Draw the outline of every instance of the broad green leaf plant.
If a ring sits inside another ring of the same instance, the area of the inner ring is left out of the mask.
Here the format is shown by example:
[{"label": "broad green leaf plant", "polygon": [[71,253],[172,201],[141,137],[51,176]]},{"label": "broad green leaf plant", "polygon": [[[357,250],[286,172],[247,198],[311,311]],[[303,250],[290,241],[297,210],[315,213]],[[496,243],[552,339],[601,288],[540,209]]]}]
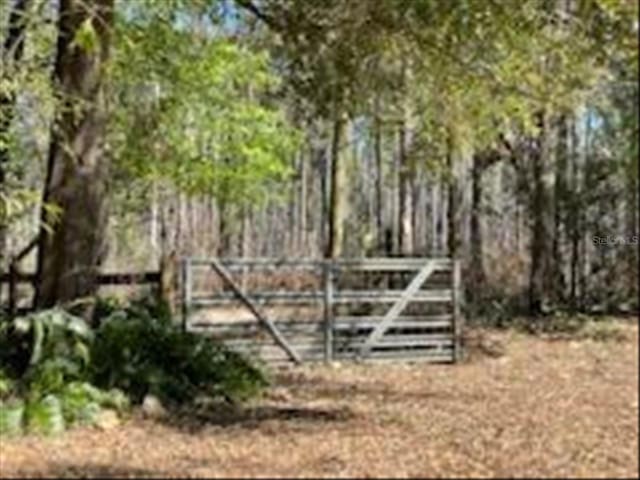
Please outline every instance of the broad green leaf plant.
[{"label": "broad green leaf plant", "polygon": [[128,399],[122,392],[114,389],[108,391],[97,388],[88,382],[90,358],[90,345],[93,339],[93,333],[85,321],[60,309],[52,309],[17,318],[10,322],[3,322],[0,334],[1,357],[0,384],[0,435],[17,435],[24,432],[40,434],[55,434],[64,431],[67,426],[73,424],[91,424],[96,422],[101,411],[106,408],[122,412],[128,407]]}]

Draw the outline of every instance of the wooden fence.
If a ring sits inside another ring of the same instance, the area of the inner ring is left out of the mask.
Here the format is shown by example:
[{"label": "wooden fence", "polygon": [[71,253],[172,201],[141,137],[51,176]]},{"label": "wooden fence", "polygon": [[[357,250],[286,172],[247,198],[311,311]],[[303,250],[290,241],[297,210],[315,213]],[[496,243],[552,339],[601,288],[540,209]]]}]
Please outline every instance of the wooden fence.
[{"label": "wooden fence", "polygon": [[[25,273],[18,270],[15,266],[11,265],[8,273],[0,273],[0,288],[3,284],[7,284],[7,313],[11,317],[19,313],[24,313],[31,310],[31,301],[28,306],[19,306],[19,301],[18,285],[25,284],[34,285],[36,278],[35,273]],[[97,281],[100,286],[130,285],[155,285],[161,288],[161,280],[162,276],[161,272],[155,271],[147,272],[117,273],[103,273],[98,276]]]},{"label": "wooden fence", "polygon": [[182,305],[184,328],[205,333],[242,352],[269,362],[294,361],[327,361],[347,359],[417,359],[434,362],[455,362],[461,358],[461,338],[462,320],[458,309],[460,290],[460,270],[458,262],[450,259],[404,258],[383,258],[330,260],[226,259],[186,258],[182,265]]},{"label": "wooden fence", "polygon": [[[121,286],[150,285],[155,286],[158,296],[169,303],[172,309],[175,303],[175,277],[177,258],[175,250],[161,255],[159,266],[159,270],[143,272],[109,273],[99,273],[96,280],[99,286]],[[35,287],[36,273],[24,273],[19,267],[22,260],[36,248],[38,240],[37,235],[18,253],[10,258],[8,272],[4,273],[0,272],[0,299],[1,301],[3,284],[7,284],[7,312],[10,318],[19,313],[29,312],[33,306],[33,299],[25,306],[20,307],[18,303],[19,295],[18,286],[25,283]]]}]

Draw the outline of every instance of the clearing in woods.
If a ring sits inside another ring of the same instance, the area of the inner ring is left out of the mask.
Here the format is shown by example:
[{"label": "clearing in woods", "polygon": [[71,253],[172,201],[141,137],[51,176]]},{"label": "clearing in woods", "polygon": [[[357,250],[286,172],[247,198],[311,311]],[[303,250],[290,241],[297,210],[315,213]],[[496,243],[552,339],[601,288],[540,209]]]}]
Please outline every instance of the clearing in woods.
[{"label": "clearing in woods", "polygon": [[477,355],[461,365],[387,364],[345,364],[333,366],[308,365],[276,372],[276,386],[266,397],[242,413],[220,413],[203,419],[155,421],[135,417],[111,430],[77,429],[60,437],[47,439],[31,437],[1,440],[0,471],[2,476],[205,476],[209,477],[294,476],[333,477],[355,476],[396,477],[522,476],[638,477],[638,346],[637,325],[625,324],[625,341],[551,340],[510,333],[489,333],[506,347],[504,356]]}]

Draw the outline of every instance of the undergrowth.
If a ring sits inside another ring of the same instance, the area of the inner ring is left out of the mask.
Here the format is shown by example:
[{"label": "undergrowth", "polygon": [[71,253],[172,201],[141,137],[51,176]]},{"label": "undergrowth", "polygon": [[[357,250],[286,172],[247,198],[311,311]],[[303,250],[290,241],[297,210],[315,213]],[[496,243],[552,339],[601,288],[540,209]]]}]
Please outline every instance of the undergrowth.
[{"label": "undergrowth", "polygon": [[244,401],[258,394],[268,383],[265,374],[241,355],[201,335],[184,331],[173,322],[168,308],[143,300],[121,308],[116,307],[105,313],[100,322],[92,352],[92,378],[95,383],[105,388],[119,388],[127,392],[134,402],[140,402],[149,392],[167,403],[179,404],[191,402],[198,396],[220,397],[233,402]]},{"label": "undergrowth", "polygon": [[587,340],[600,341],[625,341],[627,337],[617,317],[597,316],[579,313],[561,312],[556,312],[552,314],[535,317],[516,315],[507,318],[483,317],[470,318],[469,325],[477,327],[484,327],[515,331],[527,334],[559,339]]},{"label": "undergrowth", "polygon": [[89,380],[90,362],[90,347],[94,334],[82,319],[75,317],[60,309],[52,309],[17,318],[10,322],[6,321],[0,324],[0,435],[16,435],[26,432],[30,433],[53,434],[62,432],[69,424],[95,424],[101,411],[108,408],[124,413],[129,403],[125,394],[117,389],[105,390],[92,385]]},{"label": "undergrowth", "polygon": [[234,403],[243,402],[259,394],[268,383],[265,373],[242,356],[205,337],[183,331],[172,321],[169,309],[148,299],[140,299],[127,304],[121,304],[112,300],[100,301],[95,311],[97,328],[93,331],[84,320],[60,309],[46,310],[0,323],[0,435],[15,435],[26,433],[55,434],[74,424],[95,424],[102,411],[111,410],[124,414],[131,404],[138,404],[150,393],[169,406],[184,406],[203,398],[222,399]]}]

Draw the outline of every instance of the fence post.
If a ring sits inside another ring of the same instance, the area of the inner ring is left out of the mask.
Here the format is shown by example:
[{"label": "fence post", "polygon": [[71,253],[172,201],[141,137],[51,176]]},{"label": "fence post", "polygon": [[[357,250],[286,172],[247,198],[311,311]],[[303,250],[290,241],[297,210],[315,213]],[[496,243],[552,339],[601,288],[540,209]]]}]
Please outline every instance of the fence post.
[{"label": "fence post", "polygon": [[461,361],[463,357],[462,346],[462,319],[460,311],[461,294],[460,279],[460,261],[456,259],[453,263],[452,295],[453,305],[453,316],[454,338],[454,361],[457,363]]},{"label": "fence post", "polygon": [[324,357],[326,364],[333,360],[333,280],[333,260],[325,260],[323,264],[324,316]]},{"label": "fence post", "polygon": [[190,257],[185,257],[182,261],[181,275],[182,311],[182,327],[185,332],[187,329],[188,314],[191,306],[191,272]]}]

